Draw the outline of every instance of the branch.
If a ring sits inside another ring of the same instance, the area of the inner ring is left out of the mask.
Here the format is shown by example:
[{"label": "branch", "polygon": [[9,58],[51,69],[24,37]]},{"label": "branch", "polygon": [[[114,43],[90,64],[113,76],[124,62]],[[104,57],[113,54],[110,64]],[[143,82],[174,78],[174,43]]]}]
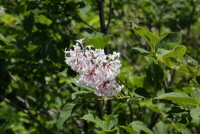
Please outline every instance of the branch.
[{"label": "branch", "polygon": [[109,9],[110,9],[109,14],[108,22],[106,28],[106,34],[108,31],[111,20],[112,14],[112,0],[110,0]]},{"label": "branch", "polygon": [[18,106],[12,102],[8,99],[4,97],[1,95],[0,94],[0,98],[8,104],[21,111],[24,113],[28,114],[34,121],[35,119],[35,123],[36,121],[39,125],[40,126],[46,131],[50,134],[53,134],[50,130],[45,127],[33,114],[27,109],[24,109]]},{"label": "branch", "polygon": [[102,119],[103,117],[103,111],[101,103],[101,101],[99,100],[96,101],[97,105],[97,110],[99,114],[99,118]]},{"label": "branch", "polygon": [[188,39],[190,34],[191,26],[192,21],[195,10],[196,6],[194,1],[192,0],[191,0],[192,6],[193,7],[189,17],[187,31],[187,36],[184,42],[184,45],[186,43]]},{"label": "branch", "polygon": [[[50,134],[54,134],[42,124],[30,111],[29,109],[29,105],[26,99],[22,99],[20,96],[16,96],[16,97],[18,100],[26,105],[27,109],[24,109],[18,106],[12,102],[8,99],[0,95],[0,98],[10,105],[23,112],[29,115],[33,120],[39,124],[39,126],[40,126],[46,131]],[[12,79],[17,83],[20,89],[22,89],[21,87],[20,80],[16,79],[7,69],[7,72]]]},{"label": "branch", "polygon": [[152,114],[151,121],[149,123],[148,128],[152,130],[152,129],[156,123],[159,118],[159,114],[155,112]]},{"label": "branch", "polygon": [[130,112],[130,122],[134,121],[133,120],[133,109],[130,103],[128,102],[127,102]]},{"label": "branch", "polygon": [[99,31],[93,27],[83,20],[80,16],[76,14],[75,18],[76,16],[77,18],[77,19],[89,27],[95,31]]},{"label": "branch", "polygon": [[140,106],[139,102],[136,102],[137,106],[138,104],[139,112],[139,116],[138,120],[141,120],[143,114]]},{"label": "branch", "polygon": [[28,111],[18,106],[12,102],[8,99],[4,97],[1,95],[0,94],[0,98],[8,104],[12,106],[20,111],[22,111],[22,112],[27,114],[28,112]]}]

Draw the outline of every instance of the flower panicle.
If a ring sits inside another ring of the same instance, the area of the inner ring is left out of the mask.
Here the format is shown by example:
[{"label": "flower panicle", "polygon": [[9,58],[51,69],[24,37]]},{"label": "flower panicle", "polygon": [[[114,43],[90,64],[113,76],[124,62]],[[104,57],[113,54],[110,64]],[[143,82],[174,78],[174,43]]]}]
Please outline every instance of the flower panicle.
[{"label": "flower panicle", "polygon": [[69,65],[73,70],[81,74],[80,78],[76,80],[79,86],[86,86],[94,88],[95,91],[94,91],[96,95],[106,98],[106,97],[110,97],[117,93],[118,92],[120,92],[124,85],[120,86],[115,80],[115,79],[120,70],[121,64],[120,59],[119,61],[120,53],[115,52],[112,54],[107,55],[105,54],[103,49],[93,49],[93,46],[88,46],[84,48],[83,47],[83,39],[75,41],[78,42],[73,46],[74,50],[71,50],[71,48],[68,52],[66,48],[65,51],[65,63]]}]

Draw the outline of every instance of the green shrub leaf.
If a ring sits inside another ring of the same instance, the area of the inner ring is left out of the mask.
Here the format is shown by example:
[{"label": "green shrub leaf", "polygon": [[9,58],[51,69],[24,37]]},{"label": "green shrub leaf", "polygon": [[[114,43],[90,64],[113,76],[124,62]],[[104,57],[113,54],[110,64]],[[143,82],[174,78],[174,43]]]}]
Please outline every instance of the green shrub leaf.
[{"label": "green shrub leaf", "polygon": [[140,134],[140,133],[132,128],[124,126],[119,126],[129,132],[131,134]]},{"label": "green shrub leaf", "polygon": [[167,128],[165,124],[161,121],[157,123],[155,127],[155,134],[167,134]]},{"label": "green shrub leaf", "polygon": [[200,107],[197,107],[193,109],[190,111],[191,118],[192,117],[194,122],[198,124],[200,124]]},{"label": "green shrub leaf", "polygon": [[164,77],[164,73],[161,67],[153,62],[149,65],[149,66],[146,71],[146,75],[148,83],[155,89],[156,89],[160,88],[161,82],[162,82]]},{"label": "green shrub leaf", "polygon": [[165,49],[169,43],[180,44],[182,35],[182,31],[178,32],[168,33],[167,34],[162,36],[162,38],[158,44],[156,44],[156,48],[158,49],[159,48],[164,48]]},{"label": "green shrub leaf", "polygon": [[71,116],[73,108],[74,108],[76,104],[75,104],[69,103],[71,104],[66,104],[63,108],[60,114],[57,125],[57,128],[60,129],[65,121],[67,119]]},{"label": "green shrub leaf", "polygon": [[150,129],[143,125],[143,123],[139,121],[135,121],[129,124],[129,126],[131,126],[135,131],[139,131],[140,133],[141,130],[145,132],[147,134],[154,134]]},{"label": "green shrub leaf", "polygon": [[134,28],[132,29],[136,32],[135,33],[139,35],[143,38],[144,38],[144,39],[150,46],[153,52],[155,52],[155,45],[158,43],[159,39],[158,37],[149,31],[142,27],[136,27],[138,28]]},{"label": "green shrub leaf", "polygon": [[198,100],[198,99],[190,97],[188,95],[184,93],[170,92],[172,93],[166,93],[161,95],[155,98],[158,99],[164,99],[177,102],[188,104],[193,105],[199,105]]},{"label": "green shrub leaf", "polygon": [[88,115],[84,115],[81,119],[83,119],[94,123],[98,126],[103,130],[106,130],[106,127],[103,121],[96,116],[92,114],[86,114]]}]

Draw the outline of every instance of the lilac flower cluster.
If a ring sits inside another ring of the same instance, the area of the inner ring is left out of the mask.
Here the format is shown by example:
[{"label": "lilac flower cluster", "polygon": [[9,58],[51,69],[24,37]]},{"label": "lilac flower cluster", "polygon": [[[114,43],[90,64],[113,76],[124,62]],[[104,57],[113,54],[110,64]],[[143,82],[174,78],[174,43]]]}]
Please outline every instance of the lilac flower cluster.
[{"label": "lilac flower cluster", "polygon": [[96,96],[97,95],[105,98],[108,97],[113,96],[115,93],[120,92],[123,87],[118,84],[115,80],[115,79],[120,70],[121,64],[119,59],[120,55],[119,53],[114,52],[113,54],[105,55],[104,50],[102,49],[95,49],[91,46],[86,46],[88,47],[83,48],[83,39],[79,40],[78,39],[76,45],[73,46],[75,50],[71,50],[69,51],[65,50],[65,61],[72,69],[81,74],[80,78],[76,80],[79,86],[86,86],[94,88]]}]

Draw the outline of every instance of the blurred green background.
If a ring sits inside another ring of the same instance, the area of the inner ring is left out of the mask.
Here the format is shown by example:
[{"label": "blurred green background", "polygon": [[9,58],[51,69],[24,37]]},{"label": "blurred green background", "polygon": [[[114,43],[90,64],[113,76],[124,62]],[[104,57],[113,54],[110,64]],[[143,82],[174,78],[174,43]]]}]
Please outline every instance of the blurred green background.
[{"label": "blurred green background", "polygon": [[[0,0],[0,8],[5,8],[5,13],[0,13],[0,133],[4,134],[36,134],[55,133],[72,134],[88,132],[89,133],[97,133],[97,130],[92,123],[88,123],[80,119],[85,113],[91,113],[99,115],[98,106],[98,102],[90,103],[76,112],[71,118],[66,121],[61,130],[57,130],[56,126],[60,112],[64,104],[74,101],[70,96],[77,91],[83,91],[86,89],[78,87],[73,83],[73,79],[77,74],[65,64],[64,50],[75,44],[75,40],[83,38],[83,31],[93,31],[103,32],[108,35],[112,35],[108,45],[108,53],[116,51],[121,53],[122,68],[119,76],[122,80],[126,80],[131,84],[135,76],[144,76],[147,65],[147,61],[141,56],[136,55],[130,50],[135,47],[140,47],[150,51],[150,49],[146,42],[130,29],[129,22],[133,22],[140,26],[144,27],[159,36],[169,32],[178,32],[182,30],[183,36],[181,44],[186,46],[188,55],[196,60],[200,54],[200,4],[199,0],[112,0],[105,0],[103,4],[106,30],[102,31],[99,14],[99,7],[98,2],[102,0]],[[123,105],[123,109],[120,109],[117,114],[119,125],[126,125],[135,120],[141,120],[148,125],[154,117],[154,111],[158,110],[147,101],[142,101],[138,98],[128,103],[124,100],[119,100],[113,101],[112,106],[115,107],[120,101]],[[173,83],[171,87],[181,88],[188,85],[190,79],[190,75],[184,75],[180,72],[173,72]],[[106,101],[101,101],[103,114],[105,115],[107,110]],[[195,128],[190,131],[196,131],[197,126],[190,126]],[[120,133],[126,133],[122,129]],[[137,103],[140,103],[140,110]]]}]

